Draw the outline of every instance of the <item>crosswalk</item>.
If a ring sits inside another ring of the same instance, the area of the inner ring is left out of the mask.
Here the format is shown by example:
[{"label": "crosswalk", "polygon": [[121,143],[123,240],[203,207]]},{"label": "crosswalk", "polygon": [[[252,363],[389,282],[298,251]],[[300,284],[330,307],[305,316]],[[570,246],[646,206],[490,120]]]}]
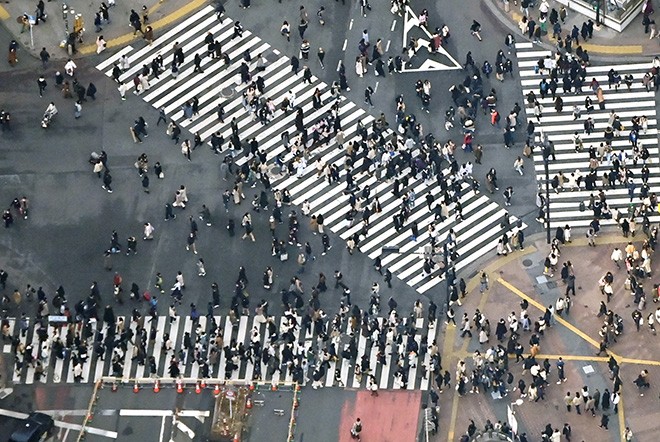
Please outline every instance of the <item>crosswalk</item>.
[{"label": "crosswalk", "polygon": [[[604,191],[607,204],[614,213],[618,212],[624,217],[628,217],[630,204],[639,205],[644,161],[633,161],[633,149],[628,137],[632,118],[645,116],[648,121],[648,128],[639,132],[638,143],[648,149],[650,156],[646,163],[649,169],[648,194],[660,192],[660,164],[658,160],[658,132],[655,97],[652,87],[649,93],[641,81],[644,75],[651,70],[652,62],[609,65],[591,65],[586,68],[586,79],[580,94],[563,94],[561,75],[556,94],[562,98],[564,106],[562,113],[557,112],[550,94],[543,99],[539,95],[539,85],[543,77],[549,77],[534,70],[540,58],[554,54],[530,43],[517,43],[516,48],[523,95],[533,91],[543,108],[540,123],[536,121],[533,107],[525,107],[527,119],[535,121],[537,134],[541,131],[555,144],[556,160],[551,159],[548,166],[550,180],[561,171],[568,180],[559,192],[550,191],[550,224],[553,228],[567,225],[581,227],[587,226],[594,218],[594,211],[590,209],[590,195],[594,195],[597,201],[600,190]],[[604,132],[608,125],[611,110],[618,115],[625,128],[612,141],[612,157],[606,154],[596,168],[598,178],[594,189],[586,190],[584,181],[577,189],[572,175],[586,177],[594,163],[590,163],[589,145],[596,148],[605,142]],[[625,152],[625,166],[632,172],[635,185],[634,198],[630,198],[626,184],[617,183],[616,188],[608,188],[602,185],[603,174],[610,171],[614,153],[622,158],[621,151]],[[629,74],[635,79],[629,90],[622,80],[618,91],[608,87],[608,73],[613,68],[622,78]],[[539,185],[545,186],[545,169],[542,148],[534,150],[534,165]],[[595,78],[604,92],[605,110],[600,110],[596,98],[591,88],[591,81]],[[587,117],[592,117],[595,128],[588,136],[584,130],[584,122]],[[594,110],[587,114],[584,104],[586,95],[593,99]],[[580,135],[584,148],[576,152],[574,141],[575,131]],[[660,220],[657,210],[651,210],[649,218],[652,223]],[[573,113],[574,105],[580,108],[580,117],[575,119]],[[615,224],[615,219],[600,219],[601,224]],[[580,210],[582,202],[585,210]]]},{"label": "crosswalk", "polygon": [[[134,351],[140,341],[136,322],[120,316],[116,319],[125,321],[125,330],[129,328],[137,335],[127,342],[124,350],[118,344],[112,353],[95,351],[95,342],[104,340],[108,334],[108,324],[91,321],[92,336],[85,337],[80,327],[72,324],[49,324],[46,330],[45,340],[39,338],[38,325],[32,324],[23,336],[14,318],[7,319],[8,335],[20,337],[18,360],[22,362],[21,350],[32,344],[32,353],[44,369],[43,375],[35,375],[35,364],[19,364],[14,367],[13,380],[15,384],[53,383],[57,384],[90,383],[103,377],[118,377],[126,381],[154,377],[171,377],[168,368],[174,355],[179,359],[180,373],[182,377],[240,381],[291,382],[295,379],[283,362],[284,334],[290,329],[294,337],[291,347],[294,354],[310,362],[310,367],[304,370],[304,385],[310,385],[313,377],[313,361],[323,361],[320,345],[325,347],[326,343],[318,336],[315,327],[301,328],[301,317],[284,315],[273,319],[279,337],[274,338],[262,316],[244,316],[233,320],[228,316],[201,317],[195,322],[190,316],[180,317],[173,321],[167,316],[159,316],[146,323],[146,360],[153,356],[156,363],[156,374],[152,373],[148,362],[141,364]],[[417,389],[428,390],[432,380],[433,365],[428,347],[436,338],[436,321],[430,322],[425,318],[400,318],[405,331],[399,344],[394,330],[402,330],[388,317],[375,317],[382,333],[387,335],[383,363],[377,363],[379,349],[372,334],[362,331],[347,319],[338,324],[338,332],[331,335],[330,342],[335,345],[339,358],[331,360],[320,383],[326,387],[362,388],[367,386],[367,376],[355,368],[365,356],[378,385],[381,389]],[[256,340],[266,352],[269,344],[278,343],[282,371],[273,371],[259,358],[236,358],[238,368],[226,373],[226,346],[236,351],[240,344],[249,349]],[[341,351],[347,349],[350,336],[356,336],[356,362],[341,357]],[[56,340],[66,344],[69,333],[76,337],[70,351],[58,355]],[[74,362],[83,353],[87,353],[79,379],[75,379]],[[411,360],[408,339],[414,339],[418,348],[416,357]],[[187,333],[195,349],[181,353]],[[4,340],[3,353],[10,354],[14,351],[11,341]],[[402,365],[406,370],[407,382],[403,385],[397,372]],[[208,361],[208,373],[200,366],[199,359]],[[217,358],[210,357],[212,348],[218,349]],[[114,371],[117,362],[123,367],[120,373]],[[215,338],[221,334],[223,343],[218,343]],[[77,350],[85,344],[89,351]],[[169,340],[172,344],[171,349],[166,348]],[[120,335],[116,334],[115,341],[119,341]],[[334,326],[328,323],[328,331]]]},{"label": "crosswalk", "polygon": [[[334,138],[311,149],[305,164],[297,160],[295,173],[270,174],[273,188],[289,190],[294,204],[301,205],[307,200],[312,214],[322,214],[325,220],[324,226],[345,240],[361,230],[360,221],[350,226],[345,218],[350,209],[349,198],[342,183],[345,176],[346,145],[361,138],[357,131],[362,124],[371,135],[374,118],[361,107],[343,97],[334,100],[329,86],[314,76],[308,84],[292,71],[288,58],[246,29],[241,38],[233,38],[233,19],[218,20],[211,7],[205,7],[156,39],[152,45],[138,49],[128,46],[99,64],[97,68],[108,76],[112,75],[113,64],[125,55],[132,66],[120,76],[122,81],[132,80],[159,53],[169,66],[175,41],[183,48],[186,61],[180,67],[177,79],[166,73],[149,80],[149,88],[141,93],[140,97],[157,108],[163,108],[176,123],[193,133],[199,133],[204,141],[218,131],[227,140],[232,134],[230,123],[235,117],[243,141],[255,138],[269,165],[282,161],[286,164],[295,156],[285,145],[281,136],[284,131],[295,134],[295,112],[287,113],[277,110],[269,124],[263,125],[245,110],[239,67],[242,55],[248,48],[252,55],[251,72],[255,71],[254,55],[261,53],[268,61],[264,70],[258,74],[265,82],[265,95],[278,107],[285,96],[295,93],[295,104],[303,109],[307,128],[334,112],[340,120],[345,142],[341,147]],[[436,265],[425,273],[424,268],[431,240],[427,231],[428,226],[434,224],[437,242],[442,245],[452,228],[455,233],[458,258],[452,263],[458,271],[493,252],[499,240],[508,229],[502,226],[518,224],[518,220],[511,215],[508,223],[501,223],[507,211],[463,182],[454,195],[463,207],[463,220],[457,219],[454,213],[455,201],[448,204],[449,216],[442,222],[436,224],[434,214],[422,203],[429,192],[439,201],[444,195],[433,178],[423,177],[421,173],[412,176],[409,164],[400,168],[399,177],[405,174],[411,175],[403,194],[413,189],[417,200],[410,203],[411,210],[408,223],[417,222],[420,235],[412,242],[408,225],[398,231],[393,227],[393,216],[401,210],[401,198],[392,193],[393,182],[367,170],[361,171],[365,158],[358,158],[354,166],[356,184],[361,190],[370,185],[372,201],[377,198],[383,210],[370,216],[367,235],[358,245],[358,249],[373,259],[381,256],[383,266],[420,293],[432,290],[444,278],[442,266]],[[203,39],[210,31],[233,62],[228,66],[220,60],[206,57],[207,47]],[[340,171],[340,182],[330,183],[315,167],[319,158],[322,164],[336,166]],[[199,99],[199,114],[190,119],[183,117],[182,105],[194,97]],[[391,129],[384,132],[385,138],[400,149],[404,146]],[[203,74],[193,73],[195,53],[201,54]],[[317,87],[321,93],[322,107],[314,109],[312,97]],[[218,103],[222,103],[225,113],[225,124],[218,120],[216,113]],[[239,166],[250,160],[250,154],[236,156],[235,161]],[[417,144],[413,150],[413,158],[420,156],[421,145]],[[383,246],[393,247],[398,253],[383,253]],[[385,151],[381,145],[376,156],[376,163]]]}]

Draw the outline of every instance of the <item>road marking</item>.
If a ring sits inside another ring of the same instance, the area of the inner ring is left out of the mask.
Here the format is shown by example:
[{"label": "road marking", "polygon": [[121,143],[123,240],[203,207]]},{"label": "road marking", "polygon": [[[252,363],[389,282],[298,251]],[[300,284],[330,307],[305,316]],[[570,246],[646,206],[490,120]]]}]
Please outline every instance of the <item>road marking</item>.
[{"label": "road marking", "polygon": [[391,26],[391,31],[392,33],[395,29],[396,25],[397,22],[396,19],[394,19]]},{"label": "road marking", "polygon": [[345,39],[343,44],[342,51],[345,51],[347,47],[347,39]]},{"label": "road marking", "polygon": [[388,40],[386,46],[385,52],[388,52],[390,47],[391,41],[392,40]]},{"label": "road marking", "polygon": [[[173,410],[153,409],[122,409],[118,412],[120,416],[135,417],[166,417],[174,415]],[[176,414],[180,417],[210,417],[210,411],[206,410],[181,410]]]},{"label": "road marking", "polygon": [[[451,415],[447,441],[448,440],[454,440],[456,422],[458,411],[458,406],[459,396],[457,390],[453,389],[453,395]],[[481,311],[484,311],[487,300],[489,296],[490,290],[481,293],[481,297],[477,308]],[[480,278],[478,273],[471,280],[468,286],[472,285],[473,290],[476,287]],[[464,338],[460,351],[463,353],[467,352],[467,348],[469,344],[470,340],[465,340]],[[497,268],[500,266],[499,259],[493,263],[493,268]],[[488,274],[495,270],[483,269]],[[452,327],[454,330],[454,335],[456,332],[456,327]],[[443,345],[443,352],[445,351],[445,347]],[[456,379],[456,384],[459,382]],[[453,341],[452,343],[449,345],[453,345]]]},{"label": "road marking", "polygon": [[9,13],[4,7],[0,6],[0,20],[5,20],[10,18],[10,14]]},{"label": "road marking", "polygon": [[166,416],[163,416],[162,418],[161,425],[160,436],[159,441],[162,442],[163,442],[165,426],[165,422]]},{"label": "road marking", "polygon": [[179,429],[188,435],[190,439],[194,439],[195,435],[195,432],[190,429],[187,425],[182,422],[177,420],[176,425]]},{"label": "road marking", "polygon": [[[505,280],[500,277],[497,281],[518,296],[528,301],[528,303],[534,306],[543,312],[545,311],[546,307],[537,301],[533,299]],[[564,325],[564,326],[596,348],[599,348],[599,343],[588,335],[564,319],[556,315],[554,317],[557,323]],[[621,359],[609,350],[607,351],[618,359]]]},{"label": "road marking", "polygon": [[[87,433],[101,436],[113,439],[118,439],[118,434],[117,432],[105,430],[93,427],[85,426],[84,429]],[[83,425],[69,423],[55,420],[54,425],[59,428],[72,430],[79,431],[83,430]],[[6,409],[0,409],[0,414],[5,416],[17,419],[24,419],[28,417],[28,414]]]},{"label": "road marking", "polygon": [[351,19],[349,25],[349,30],[352,30],[354,22],[354,19]]}]

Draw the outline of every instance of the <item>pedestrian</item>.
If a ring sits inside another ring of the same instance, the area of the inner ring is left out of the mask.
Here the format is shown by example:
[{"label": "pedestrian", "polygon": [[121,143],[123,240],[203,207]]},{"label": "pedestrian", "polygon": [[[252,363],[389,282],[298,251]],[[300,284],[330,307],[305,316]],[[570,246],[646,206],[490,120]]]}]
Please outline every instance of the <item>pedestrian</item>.
[{"label": "pedestrian", "polygon": [[47,48],[43,47],[40,53],[40,59],[42,63],[42,68],[45,69],[47,68],[47,65],[50,58],[50,54],[49,53],[46,49]]},{"label": "pedestrian", "polygon": [[489,280],[488,276],[486,272],[482,272],[480,279],[480,293],[483,293],[489,289]]},{"label": "pedestrian", "polygon": [[608,430],[609,419],[608,415],[604,413],[601,418],[600,427],[606,429],[604,430]]},{"label": "pedestrian", "polygon": [[350,433],[352,439],[360,440],[360,434],[362,430],[362,426],[361,419],[357,418],[351,428]]},{"label": "pedestrian", "polygon": [[97,90],[96,86],[92,83],[90,82],[88,87],[87,89],[86,96],[90,97],[93,100],[95,100],[95,95],[97,91]]},{"label": "pedestrian", "polygon": [[286,37],[288,42],[289,40],[290,42],[290,26],[288,22],[286,21],[284,21],[281,27],[280,31],[281,35]]},{"label": "pedestrian", "polygon": [[105,40],[104,39],[103,35],[99,35],[96,40],[96,44],[97,48],[96,50],[97,56],[107,48],[107,44]]},{"label": "pedestrian", "polygon": [[206,276],[205,264],[203,259],[201,258],[197,261],[198,275],[200,277],[202,277]]},{"label": "pedestrian", "polygon": [[8,51],[8,63],[9,63],[11,67],[13,67],[17,64],[18,60],[17,55],[17,51],[19,47],[18,43],[14,40],[11,40]]},{"label": "pedestrian", "polygon": [[196,232],[192,231],[188,235],[187,239],[186,250],[188,251],[192,250],[194,254],[198,254],[195,243],[196,241]]},{"label": "pedestrian", "polygon": [[324,69],[324,63],[325,53],[323,48],[321,47],[319,47],[317,54],[318,59],[322,69]]},{"label": "pedestrian", "polygon": [[482,38],[480,34],[481,30],[481,26],[480,23],[475,20],[474,19],[470,27],[471,34],[476,37],[479,41],[482,41]]},{"label": "pedestrian", "polygon": [[374,92],[374,90],[371,86],[367,86],[367,87],[364,92],[365,99],[365,103],[369,104],[370,107],[374,107],[373,103],[371,98]]},{"label": "pedestrian", "polygon": [[188,161],[191,161],[191,145],[189,140],[187,139],[186,139],[182,142],[181,147],[181,153],[182,153],[184,157],[186,157]]},{"label": "pedestrian", "polygon": [[176,214],[173,213],[173,208],[171,204],[170,203],[166,203],[165,208],[165,221],[167,221],[171,219],[175,219],[176,218]]},{"label": "pedestrian", "polygon": [[142,186],[145,193],[149,193],[149,179],[148,174],[144,173],[142,176]]},{"label": "pedestrian", "polygon": [[505,206],[511,206],[511,199],[514,192],[512,186],[508,186],[503,193],[505,200]]},{"label": "pedestrian", "polygon": [[107,168],[104,171],[102,188],[106,190],[107,190],[108,193],[112,193],[113,191],[111,187],[112,179],[112,178]]},{"label": "pedestrian", "polygon": [[44,76],[42,74],[38,79],[37,81],[39,90],[39,93],[40,97],[43,97],[43,93],[45,90],[47,86],[47,83]]},{"label": "pedestrian", "polygon": [[74,115],[75,119],[77,119],[81,117],[82,105],[80,100],[77,100],[74,104]]}]

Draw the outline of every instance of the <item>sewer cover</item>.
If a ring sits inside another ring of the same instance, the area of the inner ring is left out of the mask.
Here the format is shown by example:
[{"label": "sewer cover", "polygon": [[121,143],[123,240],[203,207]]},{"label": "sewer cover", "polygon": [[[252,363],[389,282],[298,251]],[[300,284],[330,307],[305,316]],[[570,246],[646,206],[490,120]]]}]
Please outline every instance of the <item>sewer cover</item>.
[{"label": "sewer cover", "polygon": [[533,264],[532,260],[528,259],[526,259],[522,261],[522,263],[525,267],[529,267]]}]

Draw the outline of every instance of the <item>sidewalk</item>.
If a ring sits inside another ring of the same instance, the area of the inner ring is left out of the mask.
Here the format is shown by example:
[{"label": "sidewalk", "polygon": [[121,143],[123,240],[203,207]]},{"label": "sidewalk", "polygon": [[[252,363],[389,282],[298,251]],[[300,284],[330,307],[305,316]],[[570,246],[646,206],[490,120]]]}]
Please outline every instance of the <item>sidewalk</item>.
[{"label": "sidewalk", "polygon": [[[603,26],[598,30],[594,29],[594,37],[587,42],[581,44],[582,48],[587,50],[592,55],[603,57],[645,58],[660,54],[660,38],[649,40],[649,34],[645,34],[641,23],[642,17],[641,13],[622,33]],[[510,10],[507,14],[504,10],[504,2],[500,0],[485,0],[483,3],[488,10],[509,29],[518,42],[529,41],[526,35],[521,35],[518,24],[523,15],[519,5],[515,6],[512,0],[510,4]],[[574,25],[581,29],[582,23],[587,21],[588,17],[568,9],[568,15],[565,22],[562,26],[562,37],[570,32]],[[552,27],[548,24],[549,33],[541,38],[541,46],[548,49],[554,50],[556,40],[552,38]],[[542,2],[538,1],[535,9],[530,7],[530,13],[536,21],[539,16],[538,6]],[[555,8],[558,12],[562,5],[552,0],[549,0],[550,8]]]},{"label": "sidewalk", "polygon": [[[565,421],[571,424],[575,440],[587,440],[596,433],[602,441],[617,441],[624,427],[630,425],[638,441],[654,441],[650,423],[658,414],[648,401],[658,397],[657,383],[645,396],[640,396],[637,388],[631,384],[641,369],[648,369],[655,380],[660,374],[660,362],[656,355],[649,354],[648,349],[657,345],[657,338],[645,328],[638,333],[630,320],[630,315],[635,306],[624,285],[626,271],[617,269],[609,258],[614,245],[623,248],[629,239],[639,248],[646,237],[640,230],[634,238],[624,238],[619,231],[608,230],[596,239],[596,248],[588,247],[586,237],[576,233],[572,243],[562,246],[559,266],[566,261],[572,261],[576,277],[576,293],[570,313],[558,318],[542,339],[539,361],[548,358],[552,367],[545,401],[531,403],[526,400],[516,409],[518,422],[527,434],[536,436],[549,423],[560,429]],[[484,268],[490,279],[490,289],[480,295],[477,277],[468,282],[468,295],[460,307],[455,308],[457,320],[466,311],[471,317],[477,307],[485,314],[494,330],[499,319],[520,310],[519,301],[528,300],[530,317],[536,319],[548,305],[554,305],[557,297],[564,296],[566,285],[562,282],[558,272],[552,277],[542,275],[544,258],[550,252],[542,233],[527,238],[525,250],[491,260]],[[626,324],[625,332],[610,350],[621,366],[623,384],[623,397],[618,415],[610,414],[610,434],[598,427],[601,411],[596,418],[566,413],[562,398],[567,391],[576,392],[586,385],[593,391],[612,387],[605,356],[596,356],[602,320],[596,317],[600,301],[604,299],[598,288],[598,281],[608,270],[614,274],[614,296],[608,307],[623,317]],[[516,379],[508,395],[503,401],[481,394],[458,396],[453,388],[441,394],[440,431],[435,440],[457,440],[467,427],[471,417],[481,430],[486,419],[506,421],[506,407],[518,398],[520,393],[511,391],[521,376],[529,383],[530,376],[522,374],[522,364],[515,364],[515,358],[509,360],[509,369]],[[459,328],[442,326],[445,337],[442,364],[452,375],[452,388],[457,360],[464,359],[471,370],[473,352],[498,344],[494,335],[486,345],[479,345],[476,332],[471,339],[461,338]],[[567,383],[556,388],[557,373],[554,367],[559,355],[565,362]],[[642,280],[646,292],[650,295],[655,278]],[[530,332],[522,332],[522,341],[527,352]],[[645,316],[658,306],[650,301]],[[655,263],[651,266],[654,276],[659,268]]]},{"label": "sidewalk", "polygon": [[[110,24],[102,24],[102,31],[96,34],[94,23],[95,14],[99,11],[101,0],[86,4],[71,6],[67,15],[69,32],[73,29],[74,15],[82,14],[84,25],[83,43],[77,45],[77,51],[74,58],[96,53],[96,37],[102,34],[107,43],[107,48],[122,46],[134,42],[140,45],[146,44],[141,35],[133,36],[133,29],[129,23],[129,16],[132,8],[142,16],[142,4],[148,7],[149,24],[154,30],[154,38],[158,37],[164,28],[206,4],[208,0],[194,0],[187,2],[176,0],[142,0],[145,2],[118,2],[109,11]],[[0,17],[2,24],[14,37],[21,46],[20,50],[37,58],[43,46],[50,53],[51,61],[67,59],[68,55],[65,48],[59,46],[66,37],[62,3],[45,2],[46,21],[32,27],[32,41],[29,30],[21,34],[21,26],[16,19],[26,13],[32,17],[35,13],[37,1],[29,0],[23,2],[9,1],[0,5]]]}]

